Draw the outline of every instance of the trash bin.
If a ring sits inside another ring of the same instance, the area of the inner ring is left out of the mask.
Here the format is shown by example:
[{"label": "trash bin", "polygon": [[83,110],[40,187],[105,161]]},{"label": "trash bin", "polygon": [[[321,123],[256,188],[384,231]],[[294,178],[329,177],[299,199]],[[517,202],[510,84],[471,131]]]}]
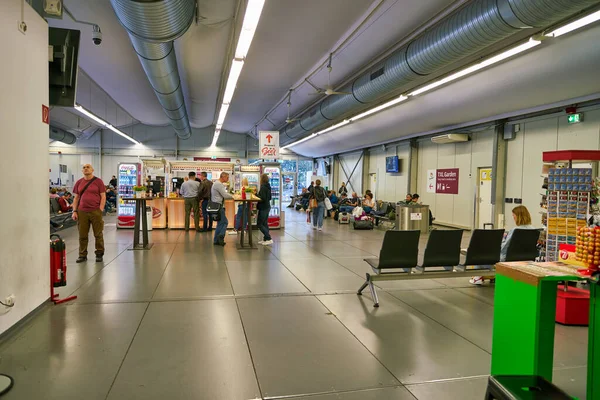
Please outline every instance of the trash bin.
[{"label": "trash bin", "polygon": [[[150,206],[146,206],[146,214],[148,229],[148,231],[152,231],[152,220],[153,216],[152,207]],[[143,231],[143,221],[140,221],[140,231]]]},{"label": "trash bin", "polygon": [[396,230],[419,230],[423,233],[427,233],[429,230],[429,205],[396,205]]}]

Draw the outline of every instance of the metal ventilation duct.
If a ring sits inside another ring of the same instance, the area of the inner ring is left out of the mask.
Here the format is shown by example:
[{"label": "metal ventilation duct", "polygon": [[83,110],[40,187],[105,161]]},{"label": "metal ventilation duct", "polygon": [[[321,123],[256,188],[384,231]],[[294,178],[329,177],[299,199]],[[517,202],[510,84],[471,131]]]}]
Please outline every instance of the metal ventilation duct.
[{"label": "metal ventilation duct", "polygon": [[191,137],[191,129],[187,112],[179,74],[173,41],[182,36],[187,30],[193,21],[195,9],[195,0],[160,0],[156,1],[140,0],[110,0],[113,8],[121,24],[127,31],[134,48],[159,101],[180,139],[187,139]]},{"label": "metal ventilation duct", "polygon": [[62,129],[50,125],[49,134],[49,138],[53,140],[59,141],[71,145],[76,143],[77,137],[73,134]]},{"label": "metal ventilation duct", "polygon": [[584,9],[600,3],[600,0],[473,0],[467,5],[439,22],[407,45],[397,50],[384,60],[340,90],[353,93],[348,95],[336,95],[330,96],[304,113],[299,122],[287,125],[282,131],[287,137],[281,137],[282,144],[286,144],[352,111],[357,112],[363,105],[376,101],[392,91],[401,89],[420,76],[426,76],[505,39],[522,29],[534,27],[543,28],[558,22]]}]

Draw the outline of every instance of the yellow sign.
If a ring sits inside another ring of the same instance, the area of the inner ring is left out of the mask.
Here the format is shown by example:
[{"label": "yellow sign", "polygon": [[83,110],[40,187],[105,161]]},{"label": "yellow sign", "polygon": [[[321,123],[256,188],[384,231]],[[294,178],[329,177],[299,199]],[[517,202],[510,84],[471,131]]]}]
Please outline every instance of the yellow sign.
[{"label": "yellow sign", "polygon": [[480,172],[480,180],[483,181],[491,181],[492,179],[492,170],[490,169],[482,169]]}]

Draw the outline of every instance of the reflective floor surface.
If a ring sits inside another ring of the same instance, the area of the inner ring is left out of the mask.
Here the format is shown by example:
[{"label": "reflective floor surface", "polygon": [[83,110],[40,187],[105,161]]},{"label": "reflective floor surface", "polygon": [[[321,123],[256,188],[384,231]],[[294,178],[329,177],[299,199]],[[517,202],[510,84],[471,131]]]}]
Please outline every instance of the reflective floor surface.
[{"label": "reflective floor surface", "polygon": [[[237,251],[234,236],[226,236],[226,247],[213,246],[209,233],[157,230],[150,232],[154,247],[148,251],[128,251],[134,232],[115,229],[114,217],[106,219],[104,263],[77,264],[77,237],[74,228],[61,232],[68,245],[68,285],[58,291],[62,296],[76,294],[78,299],[65,305],[49,306],[0,343],[0,372],[14,376],[15,388],[2,399],[87,399],[180,399],[235,400],[284,398],[322,400],[426,400],[441,399],[480,400],[484,397],[492,343],[493,287],[473,287],[463,278],[378,283],[381,307],[374,309],[367,290],[362,298],[355,294],[369,269],[363,259],[378,255],[385,230],[358,231],[327,218],[323,233],[311,229],[303,212],[287,211],[285,229],[272,232],[274,245],[250,251]],[[587,328],[557,326],[554,382],[574,396],[584,399],[587,346]],[[427,239],[421,238],[421,252]]]}]

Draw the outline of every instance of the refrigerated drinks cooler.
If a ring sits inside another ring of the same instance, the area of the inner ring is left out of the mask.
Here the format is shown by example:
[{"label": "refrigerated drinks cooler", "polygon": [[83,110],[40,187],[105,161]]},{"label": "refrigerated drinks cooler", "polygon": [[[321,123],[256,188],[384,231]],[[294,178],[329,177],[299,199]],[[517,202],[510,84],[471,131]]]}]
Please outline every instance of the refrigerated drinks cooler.
[{"label": "refrigerated drinks cooler", "polygon": [[261,173],[265,173],[268,174],[272,193],[271,208],[268,223],[270,229],[278,229],[282,227],[281,192],[281,167],[279,163],[261,163]]},{"label": "refrigerated drinks cooler", "polygon": [[234,190],[237,191],[241,190],[242,182],[244,178],[247,178],[249,186],[255,188],[258,193],[260,182],[261,166],[240,166],[236,174],[236,178],[234,184]]},{"label": "refrigerated drinks cooler", "polygon": [[123,197],[134,197],[135,195],[133,187],[137,185],[141,185],[141,164],[137,163],[119,163],[118,168],[118,187],[117,210],[117,228],[133,228],[135,220],[135,201],[129,200],[122,200]]}]

